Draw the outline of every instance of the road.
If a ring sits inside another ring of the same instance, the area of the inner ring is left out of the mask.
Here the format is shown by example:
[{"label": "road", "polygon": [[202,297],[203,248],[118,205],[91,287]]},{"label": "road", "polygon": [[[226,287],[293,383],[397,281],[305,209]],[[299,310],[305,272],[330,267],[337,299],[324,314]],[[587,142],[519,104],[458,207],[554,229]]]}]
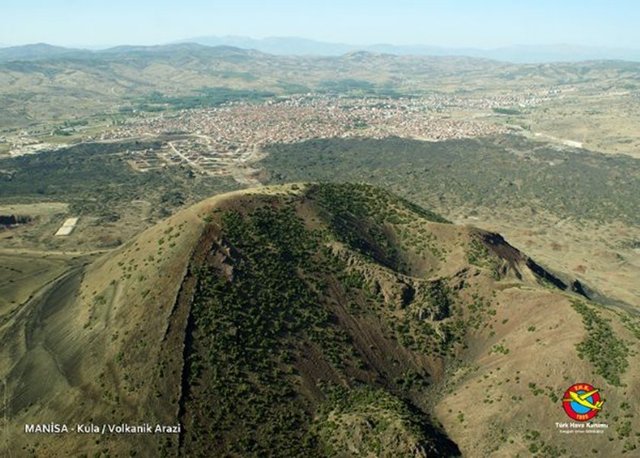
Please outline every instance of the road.
[{"label": "road", "polygon": [[[239,157],[234,157],[227,166],[227,170],[231,176],[236,182],[249,187],[256,187],[263,186],[261,182],[255,178],[256,173],[260,171],[250,166],[267,156],[262,150],[259,145],[254,145],[251,149]],[[176,155],[177,155],[193,168],[205,175],[212,176],[216,176],[178,150],[172,141],[167,143]],[[194,135],[194,136],[205,140],[209,145],[213,144],[211,138],[204,135]]]},{"label": "road", "polygon": [[211,176],[211,174],[206,170],[198,164],[190,159],[178,150],[173,143],[174,142],[168,142],[168,145],[171,147],[175,154],[176,154],[180,157],[191,166],[195,169],[206,175]]},{"label": "road", "polygon": [[113,250],[104,250],[76,251],[63,251],[41,250],[21,248],[4,248],[0,247],[0,255],[35,255],[41,257],[45,257],[48,255],[71,257],[95,255],[106,253]]}]

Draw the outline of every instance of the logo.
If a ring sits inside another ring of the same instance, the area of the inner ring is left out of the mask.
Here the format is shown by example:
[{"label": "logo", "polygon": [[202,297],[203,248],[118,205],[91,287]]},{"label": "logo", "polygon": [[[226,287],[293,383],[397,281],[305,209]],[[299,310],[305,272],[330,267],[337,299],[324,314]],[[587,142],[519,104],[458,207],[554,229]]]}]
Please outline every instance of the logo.
[{"label": "logo", "polygon": [[598,389],[595,389],[592,385],[585,383],[579,383],[573,385],[567,389],[562,399],[563,407],[567,415],[574,420],[584,422],[593,418],[599,413],[602,408],[604,401],[601,397]]}]

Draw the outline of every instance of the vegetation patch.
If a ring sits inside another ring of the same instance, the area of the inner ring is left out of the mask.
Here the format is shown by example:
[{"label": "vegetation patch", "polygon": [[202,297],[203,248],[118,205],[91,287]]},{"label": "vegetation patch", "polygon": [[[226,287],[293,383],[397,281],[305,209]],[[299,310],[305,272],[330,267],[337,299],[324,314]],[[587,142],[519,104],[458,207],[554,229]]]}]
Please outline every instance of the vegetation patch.
[{"label": "vegetation patch", "polygon": [[318,297],[299,273],[317,271],[313,255],[318,252],[318,238],[306,230],[291,208],[277,209],[265,204],[245,216],[232,210],[222,215],[222,231],[229,244],[241,254],[233,260],[233,280],[226,279],[213,265],[203,268],[199,275],[199,284],[192,311],[195,343],[188,362],[190,393],[188,409],[194,413],[193,425],[189,434],[192,442],[198,444],[215,443],[223,454],[260,455],[270,453],[281,456],[312,456],[314,448],[307,434],[308,417],[296,397],[291,381],[291,364],[295,356],[290,339],[304,335],[322,346],[339,361],[341,356],[336,339],[340,330],[330,328],[328,313],[320,306]]},{"label": "vegetation patch", "polygon": [[627,357],[629,353],[629,349],[624,341],[616,337],[607,319],[601,317],[600,313],[594,308],[578,300],[574,300],[571,305],[582,317],[583,323],[587,332],[587,336],[584,341],[577,344],[579,358],[588,360],[595,368],[597,373],[602,376],[609,382],[616,386],[621,386],[620,376],[625,372],[628,367]]},{"label": "vegetation patch", "polygon": [[[203,88],[197,91],[193,95],[173,96],[168,96],[156,91],[141,99],[136,107],[143,111],[162,111],[168,107],[178,110],[216,107],[226,103],[239,101],[248,102],[262,102],[276,95],[271,92],[252,90],[235,89],[224,87],[213,87],[209,88]],[[251,80],[256,79],[251,74],[230,72],[224,75],[225,78],[233,78],[247,80]]]},{"label": "vegetation patch", "polygon": [[[373,452],[396,450],[391,445],[396,439],[431,450],[441,447],[458,448],[429,424],[425,413],[401,399],[413,390],[425,389],[429,374],[408,364],[401,370],[390,366],[389,374],[373,368],[364,348],[354,344],[356,330],[344,325],[345,320],[361,319],[364,324],[370,319],[380,320],[385,335],[394,325],[388,310],[366,276],[328,248],[340,237],[352,251],[371,255],[359,261],[364,269],[376,254],[360,246],[355,229],[336,221],[333,216],[358,215],[372,228],[383,215],[393,214],[385,206],[403,207],[402,201],[394,201],[392,196],[368,187],[333,185],[315,185],[301,199],[279,196],[245,196],[241,204],[223,208],[208,219],[214,248],[209,258],[193,272],[198,277],[188,330],[181,420],[184,426],[181,449],[193,456],[206,456],[213,448],[219,456],[325,456],[339,449],[337,438],[330,433],[335,425],[350,424],[360,431],[358,448]],[[402,294],[408,308],[402,312],[408,326],[406,334],[421,339],[406,348],[427,351],[438,357],[462,338],[464,326],[451,320],[455,305],[445,280],[425,284],[419,293]],[[325,399],[311,398],[301,387],[311,384]],[[305,364],[312,354],[315,359],[312,370],[323,372],[310,377]],[[421,320],[413,314],[416,300],[427,310]],[[356,389],[364,378],[377,380],[370,388]],[[320,380],[345,383],[341,388],[330,389]],[[374,234],[369,239],[390,250],[381,237]],[[426,318],[439,322],[432,330]],[[334,302],[344,302],[344,313]],[[326,213],[309,215],[311,209]],[[313,419],[319,408],[321,420]],[[395,397],[385,393],[393,388]],[[388,338],[390,345],[401,345]]]},{"label": "vegetation patch", "polygon": [[471,207],[483,207],[493,209],[534,208],[548,211],[566,218],[610,222],[618,220],[635,225],[640,224],[640,166],[635,158],[621,156],[606,156],[582,150],[579,154],[539,144],[518,136],[428,142],[399,138],[377,139],[315,139],[293,144],[276,144],[266,148],[269,155],[261,164],[271,172],[272,182],[310,181],[365,182],[388,189],[427,208],[444,209]]},{"label": "vegetation patch", "polygon": [[346,451],[355,456],[446,456],[456,456],[455,448],[437,447],[425,432],[434,430],[429,424],[403,401],[383,390],[366,387],[347,389],[340,387],[334,387],[329,392],[328,399],[318,415],[314,426],[323,449],[324,456],[345,456]]}]

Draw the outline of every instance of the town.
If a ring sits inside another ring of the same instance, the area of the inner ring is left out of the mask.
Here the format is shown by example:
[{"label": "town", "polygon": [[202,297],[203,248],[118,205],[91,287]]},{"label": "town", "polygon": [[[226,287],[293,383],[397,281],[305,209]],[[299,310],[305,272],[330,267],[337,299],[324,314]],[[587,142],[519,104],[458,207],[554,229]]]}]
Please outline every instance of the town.
[{"label": "town", "polygon": [[77,142],[110,142],[137,139],[160,139],[163,147],[128,150],[124,153],[126,162],[134,171],[145,172],[180,164],[190,167],[193,173],[205,176],[230,176],[243,185],[260,185],[255,177],[260,171],[250,166],[264,157],[263,148],[271,144],[300,142],[311,139],[334,138],[384,138],[393,136],[428,141],[439,141],[495,135],[521,131],[521,126],[510,124],[499,118],[560,98],[573,88],[539,87],[522,92],[508,91],[489,95],[473,92],[468,94],[450,93],[434,93],[420,96],[338,95],[318,93],[272,97],[262,102],[232,101],[213,107],[176,110],[167,105],[157,112],[133,110],[117,122],[97,124],[85,123],[65,123],[66,127],[53,129],[66,135],[51,144],[48,140],[53,134],[50,127],[37,125],[1,137],[13,157],[64,148]]},{"label": "town", "polygon": [[[524,107],[536,105],[554,95],[552,90],[540,96],[518,95],[476,99],[454,96],[434,95],[427,97],[344,97],[311,94],[270,99],[262,103],[232,102],[214,108],[165,111],[157,115],[132,117],[125,122],[103,132],[97,138],[87,138],[86,141],[110,141],[134,138],[171,138],[162,149],[156,150],[129,151],[127,161],[135,169],[142,172],[181,163],[189,165],[196,173],[213,176],[230,175],[246,184],[257,184],[252,180],[247,181],[247,175],[256,172],[248,166],[262,157],[262,147],[277,143],[293,143],[316,138],[382,138],[394,136],[430,141],[439,141],[502,134],[511,129],[491,120],[482,119],[501,107]],[[237,173],[239,167],[244,173]]]}]

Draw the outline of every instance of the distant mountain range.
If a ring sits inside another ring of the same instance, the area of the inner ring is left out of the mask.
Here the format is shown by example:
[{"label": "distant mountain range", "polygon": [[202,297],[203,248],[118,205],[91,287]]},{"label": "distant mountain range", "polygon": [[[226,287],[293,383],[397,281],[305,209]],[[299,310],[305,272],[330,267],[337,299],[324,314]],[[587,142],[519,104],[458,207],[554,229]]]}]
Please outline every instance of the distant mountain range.
[{"label": "distant mountain range", "polygon": [[184,41],[210,46],[232,46],[244,49],[253,49],[267,53],[279,55],[316,55],[335,56],[357,51],[363,51],[401,55],[440,56],[460,56],[484,58],[515,63],[570,62],[593,60],[621,60],[640,61],[640,49],[632,49],[578,46],[561,44],[557,45],[521,46],[513,46],[491,49],[444,47],[421,45],[399,45],[385,44],[359,45],[323,42],[294,37],[273,37],[258,39],[236,36],[228,36],[222,37],[210,36],[192,38]]},{"label": "distant mountain range", "polygon": [[250,56],[256,52],[229,46],[209,46],[193,43],[179,43],[149,46],[135,46],[125,45],[99,50],[60,47],[42,43],[0,48],[0,62],[23,61],[40,61],[61,58],[78,59],[116,57],[123,55],[132,56],[159,56],[178,55],[186,53],[193,55],[204,55],[218,57],[223,57],[230,54],[240,54]]},{"label": "distant mountain range", "polygon": [[325,42],[293,37],[274,37],[259,39],[237,36],[227,36],[223,37],[197,37],[165,45],[149,46],[121,46],[100,50],[60,47],[42,43],[10,47],[0,47],[0,61],[25,60],[37,60],[61,57],[76,58],[89,57],[97,55],[139,52],[155,52],[159,53],[198,48],[203,52],[205,47],[230,47],[276,55],[321,56],[338,56],[359,51],[406,56],[462,56],[489,59],[506,62],[521,63],[574,62],[596,60],[613,60],[640,61],[640,49],[630,49],[566,45],[514,46],[491,49],[445,47],[422,45],[399,45],[385,44],[359,45]]},{"label": "distant mountain range", "polygon": [[23,60],[37,60],[45,58],[49,58],[72,55],[80,53],[90,53],[90,51],[56,46],[42,43],[0,48],[0,61]]}]

